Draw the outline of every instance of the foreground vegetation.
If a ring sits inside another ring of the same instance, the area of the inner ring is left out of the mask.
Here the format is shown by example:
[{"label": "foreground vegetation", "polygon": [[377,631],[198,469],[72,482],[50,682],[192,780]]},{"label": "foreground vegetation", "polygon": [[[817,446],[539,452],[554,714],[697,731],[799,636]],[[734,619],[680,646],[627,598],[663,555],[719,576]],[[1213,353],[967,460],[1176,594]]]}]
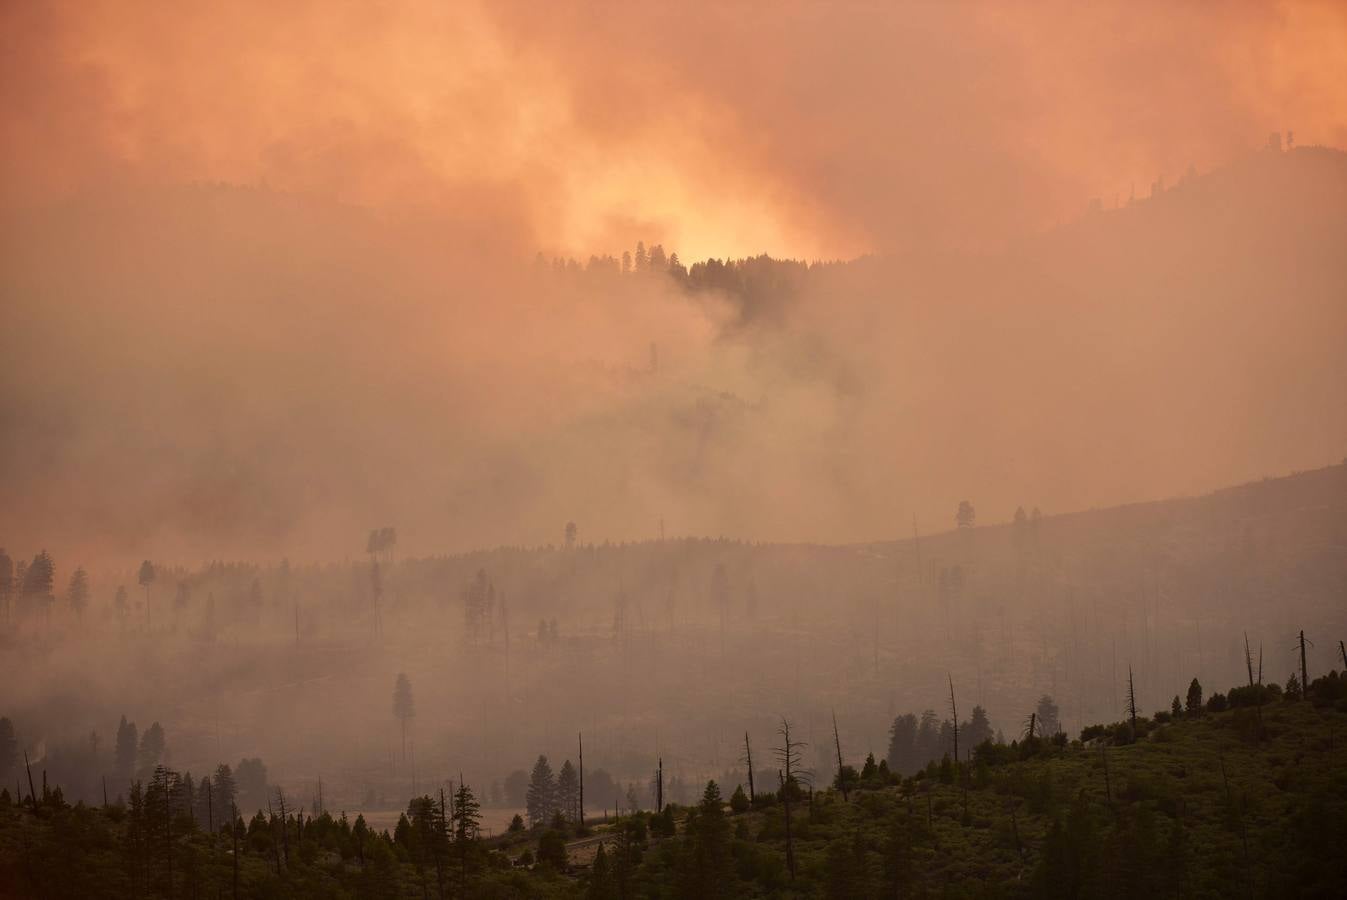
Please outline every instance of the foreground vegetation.
[{"label": "foreground vegetation", "polygon": [[727,800],[712,781],[697,806],[630,815],[612,823],[576,827],[559,814],[549,826],[525,830],[521,822],[499,838],[482,838],[472,790],[415,799],[393,833],[373,833],[362,820],[273,809],[204,826],[179,802],[165,771],[126,801],[98,807],[66,803],[59,788],[31,782],[20,798],[0,790],[0,887],[6,897],[627,897],[814,896],[1095,897],[1344,896],[1347,879],[1347,680],[1332,672],[1309,687],[1251,684],[1203,699],[1199,684],[1166,712],[1084,731],[1085,741],[1028,736],[1005,745],[985,740],[958,765],[948,757],[907,778],[869,757],[859,771],[845,765],[830,788],[806,786],[789,774],[777,790],[748,796],[740,785]]}]

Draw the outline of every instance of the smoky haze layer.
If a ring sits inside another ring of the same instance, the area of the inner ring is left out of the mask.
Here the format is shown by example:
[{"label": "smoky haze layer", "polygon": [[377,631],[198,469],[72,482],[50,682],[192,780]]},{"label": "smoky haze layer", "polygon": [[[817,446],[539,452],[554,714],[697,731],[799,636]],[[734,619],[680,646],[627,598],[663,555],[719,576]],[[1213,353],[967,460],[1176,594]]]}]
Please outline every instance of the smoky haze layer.
[{"label": "smoky haze layer", "polygon": [[250,187],[119,185],[6,216],[0,277],[7,306],[3,345],[6,496],[0,516],[12,550],[25,557],[43,547],[85,565],[243,557],[326,561],[360,553],[369,527],[395,523],[408,553],[557,542],[562,522],[577,520],[593,540],[687,534],[833,543],[905,534],[914,515],[928,530],[949,527],[958,500],[972,498],[986,521],[1005,521],[1020,502],[1059,511],[1185,493],[1341,458],[1347,439],[1340,389],[1346,381],[1347,163],[1337,150],[1267,151],[1001,250],[886,255],[820,267],[753,259],[719,278],[716,267],[622,273],[616,259],[566,266],[522,262],[449,219],[387,214]]},{"label": "smoky haze layer", "polygon": [[[1228,8],[1047,5],[1011,14],[992,4],[871,7],[840,14],[824,5],[680,12],[660,3],[625,4],[620,15],[532,4],[236,5],[227,9],[57,2],[7,5],[0,13],[3,345],[3,532],[94,565],[239,556],[328,560],[356,551],[367,528],[394,522],[413,553],[551,540],[570,518],[596,537],[723,533],[759,539],[846,541],[896,534],[914,517],[941,528],[965,495],[1000,519],[1028,494],[1049,511],[1182,493],[1340,458],[1345,438],[1341,408],[1343,169],[1340,155],[1303,146],[1347,144],[1342,7],[1329,3],[1249,4]],[[755,256],[860,259],[844,267],[748,266],[745,284],[537,271],[531,257],[622,253],[640,240],[694,259]],[[1285,151],[1253,152],[1274,129]],[[1091,197],[1106,212],[1076,221]]]},{"label": "smoky haze layer", "polygon": [[[578,731],[584,734],[588,808],[597,814],[633,784],[640,807],[656,802],[644,788],[662,759],[668,800],[689,803],[708,778],[740,785],[745,732],[759,766],[784,715],[807,743],[802,763],[821,786],[835,769],[834,717],[846,759],[884,758],[894,718],[909,712],[940,725],[956,690],[965,750],[972,707],[1012,741],[1045,694],[1073,738],[1086,725],[1124,719],[1130,682],[1140,710],[1166,709],[1197,678],[1209,694],[1259,678],[1281,686],[1301,667],[1296,635],[1309,637],[1305,671],[1312,680],[1340,664],[1338,637],[1347,629],[1347,464],[1192,497],[1058,516],[1030,509],[1012,524],[970,527],[904,540],[845,546],[779,545],[696,538],[591,544],[580,530],[572,544],[418,558],[376,539],[368,556],[318,566],[248,562],[94,572],[84,605],[27,592],[9,598],[0,646],[0,702],[36,772],[46,772],[69,800],[100,801],[103,778],[113,798],[162,758],[178,770],[197,773],[261,756],[272,786],[308,799],[322,779],[331,809],[398,814],[409,798],[462,778],[499,806],[497,786],[545,752],[555,765],[578,758]],[[167,750],[130,769],[115,765],[111,742],[123,714],[143,731],[157,721],[167,734]],[[401,673],[410,680],[414,715],[404,721],[393,693]],[[239,802],[249,812],[276,796],[260,789]],[[64,585],[73,563],[56,555],[57,585]],[[913,767],[890,754],[890,764],[908,773]],[[757,784],[777,778],[770,761]]]},{"label": "smoky haze layer", "polygon": [[162,5],[95,1],[6,4],[0,23],[6,197],[29,200],[126,173],[154,180],[255,183],[377,206],[433,207],[502,242],[577,254],[634,243],[635,233],[695,257],[769,253],[814,258],[906,249],[986,245],[1077,213],[1087,198],[1123,196],[1160,176],[1220,166],[1274,130],[1295,129],[1301,143],[1347,146],[1347,14],[1340,3],[1100,4],[1044,3],[1012,10],[996,3],[880,4],[673,5],[640,1],[609,7],[537,3],[346,5],[313,2]]}]

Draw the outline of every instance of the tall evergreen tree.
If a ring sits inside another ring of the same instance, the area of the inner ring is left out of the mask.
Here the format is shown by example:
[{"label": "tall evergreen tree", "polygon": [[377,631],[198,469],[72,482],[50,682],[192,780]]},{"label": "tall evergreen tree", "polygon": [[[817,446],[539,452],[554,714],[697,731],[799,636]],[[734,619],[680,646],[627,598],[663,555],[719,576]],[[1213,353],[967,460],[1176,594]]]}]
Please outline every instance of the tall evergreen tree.
[{"label": "tall evergreen tree", "polygon": [[137,755],[137,772],[143,778],[152,777],[154,770],[162,761],[166,745],[164,732],[157,720],[147,729],[141,737]]},{"label": "tall evergreen tree", "polygon": [[143,561],[139,569],[137,579],[140,586],[144,589],[146,610],[146,619],[147,625],[150,620],[151,611],[150,608],[150,591],[153,584],[156,579],[157,574],[153,563],[148,559]]},{"label": "tall evergreen tree", "polygon": [[687,826],[683,865],[679,874],[677,896],[691,898],[717,898],[734,896],[732,862],[730,852],[730,825],[724,812],[722,796],[714,780],[708,782],[701,800]]},{"label": "tall evergreen tree", "polygon": [[54,590],[55,568],[54,561],[50,554],[44,549],[37,554],[25,569],[22,580],[21,591],[25,604],[30,611],[46,613],[54,599]]},{"label": "tall evergreen tree", "polygon": [[129,780],[135,773],[139,739],[138,731],[135,723],[129,723],[123,714],[120,721],[117,732],[114,755],[115,763],[115,771],[119,781]]},{"label": "tall evergreen tree", "polygon": [[1185,708],[1187,713],[1191,715],[1197,715],[1201,713],[1203,708],[1203,690],[1197,678],[1193,678],[1187,691]]},{"label": "tall evergreen tree", "polygon": [[399,673],[396,678],[393,696],[393,711],[400,724],[402,748],[402,760],[406,761],[406,733],[408,720],[415,716],[415,711],[410,681],[405,673]]},{"label": "tall evergreen tree", "polygon": [[67,590],[66,598],[72,610],[81,621],[89,600],[90,588],[87,573],[82,567],[77,567],[72,574]]},{"label": "tall evergreen tree", "polygon": [[466,784],[460,784],[454,795],[452,821],[454,844],[459,870],[459,883],[460,895],[467,896],[469,880],[475,867],[480,837],[480,805],[474,794]]},{"label": "tall evergreen tree", "polygon": [[556,798],[558,809],[567,820],[573,822],[578,822],[578,808],[579,784],[576,769],[568,758],[563,764],[558,774],[556,785]]},{"label": "tall evergreen tree", "polygon": [[238,800],[238,791],[233,773],[229,765],[221,763],[216,768],[213,781],[213,799],[217,808],[223,810],[232,809]]},{"label": "tall evergreen tree", "polygon": [[985,710],[981,705],[974,706],[971,719],[963,727],[966,744],[967,748],[975,748],[984,742],[993,738],[994,734]]},{"label": "tall evergreen tree", "polygon": [[527,791],[526,808],[531,827],[546,824],[555,810],[556,800],[556,786],[553,772],[545,755],[540,755],[532,770]]},{"label": "tall evergreen tree", "polygon": [[911,774],[920,765],[915,758],[918,730],[918,722],[915,715],[908,713],[895,718],[890,729],[890,741],[886,757],[890,770],[902,774]]},{"label": "tall evergreen tree", "polygon": [[1044,694],[1039,699],[1036,710],[1039,732],[1043,737],[1051,737],[1060,731],[1060,723],[1058,706],[1050,695]]}]

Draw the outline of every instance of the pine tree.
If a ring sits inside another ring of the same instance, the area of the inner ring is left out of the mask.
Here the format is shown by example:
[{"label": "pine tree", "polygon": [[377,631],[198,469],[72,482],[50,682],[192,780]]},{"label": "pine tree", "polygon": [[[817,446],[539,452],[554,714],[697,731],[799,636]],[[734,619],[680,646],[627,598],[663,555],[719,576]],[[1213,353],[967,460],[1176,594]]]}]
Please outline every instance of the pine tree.
[{"label": "pine tree", "polygon": [[67,591],[67,601],[78,619],[82,621],[83,614],[88,604],[90,590],[87,572],[81,567],[77,567],[73,573]]},{"label": "pine tree", "polygon": [[163,758],[166,743],[163,729],[156,720],[142,735],[137,753],[137,770],[141,777],[151,776]]},{"label": "pine tree", "polygon": [[30,609],[46,613],[54,599],[53,591],[54,587],[55,571],[54,560],[45,549],[34,557],[32,561],[24,570],[21,582],[21,593],[26,606]]},{"label": "pine tree", "polygon": [[455,848],[459,863],[460,891],[463,896],[467,896],[467,887],[474,863],[480,834],[480,805],[470,788],[465,784],[461,784],[454,795],[452,822]]},{"label": "pine tree", "polygon": [[685,862],[679,880],[679,895],[684,897],[713,898],[733,896],[733,875],[730,852],[730,825],[724,813],[722,797],[715,781],[709,781],[704,791],[702,799],[689,821]]},{"label": "pine tree", "polygon": [[213,781],[213,793],[215,806],[221,810],[232,809],[237,801],[237,789],[233,773],[229,765],[225,764],[219,764],[216,769]]},{"label": "pine tree", "polygon": [[1188,689],[1186,696],[1186,712],[1190,715],[1195,716],[1200,714],[1203,709],[1203,690],[1197,678],[1193,678]]},{"label": "pine tree", "polygon": [[150,593],[151,587],[156,579],[156,571],[154,565],[147,559],[142,562],[138,574],[138,583],[143,588],[145,593],[146,615],[146,623],[148,624],[150,620]]},{"label": "pine tree", "polygon": [[1039,698],[1036,711],[1039,730],[1039,734],[1045,737],[1051,737],[1060,731],[1059,709],[1052,696],[1045,694]]},{"label": "pine tree", "polygon": [[556,785],[556,801],[559,810],[566,820],[573,822],[578,822],[578,799],[579,787],[577,773],[570,760],[566,760],[558,773]]},{"label": "pine tree", "polygon": [[406,762],[406,733],[408,720],[415,716],[414,704],[410,682],[405,673],[399,673],[396,678],[393,696],[393,713],[400,723],[401,737],[401,753],[403,761]]},{"label": "pine tree", "polygon": [[600,842],[593,862],[589,884],[586,893],[587,900],[612,900],[615,896],[613,886],[613,880],[607,853],[604,844]]},{"label": "pine tree", "polygon": [[115,748],[115,769],[118,779],[122,781],[129,780],[135,772],[137,753],[139,745],[139,737],[136,725],[128,722],[123,714],[118,727]]},{"label": "pine tree", "polygon": [[556,798],[556,784],[552,770],[545,755],[539,755],[531,774],[527,792],[526,807],[530,825],[535,827],[547,823],[555,810]]}]

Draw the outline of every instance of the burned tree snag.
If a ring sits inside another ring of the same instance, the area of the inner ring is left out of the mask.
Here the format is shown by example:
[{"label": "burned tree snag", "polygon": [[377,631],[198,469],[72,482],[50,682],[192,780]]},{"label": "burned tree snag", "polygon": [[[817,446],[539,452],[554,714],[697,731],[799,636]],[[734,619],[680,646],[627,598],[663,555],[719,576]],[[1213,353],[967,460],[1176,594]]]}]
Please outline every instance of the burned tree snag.
[{"label": "burned tree snag", "polygon": [[755,799],[754,776],[750,742],[747,730],[745,736],[746,757],[745,758],[748,774],[750,805],[755,804]]},{"label": "burned tree snag", "polygon": [[959,724],[954,689],[952,681],[952,675],[948,675],[950,692],[950,701],[953,724],[953,750],[955,770],[958,773],[960,762],[958,740]]},{"label": "burned tree snag", "polygon": [[844,802],[849,802],[848,789],[846,783],[846,774],[840,744],[840,740],[835,713],[833,710],[832,717],[835,743],[838,765],[838,774],[837,776],[838,784],[843,796]]},{"label": "burned tree snag", "polygon": [[1129,664],[1128,671],[1128,711],[1133,741],[1137,740],[1138,736],[1137,723],[1137,710],[1132,669]]}]

